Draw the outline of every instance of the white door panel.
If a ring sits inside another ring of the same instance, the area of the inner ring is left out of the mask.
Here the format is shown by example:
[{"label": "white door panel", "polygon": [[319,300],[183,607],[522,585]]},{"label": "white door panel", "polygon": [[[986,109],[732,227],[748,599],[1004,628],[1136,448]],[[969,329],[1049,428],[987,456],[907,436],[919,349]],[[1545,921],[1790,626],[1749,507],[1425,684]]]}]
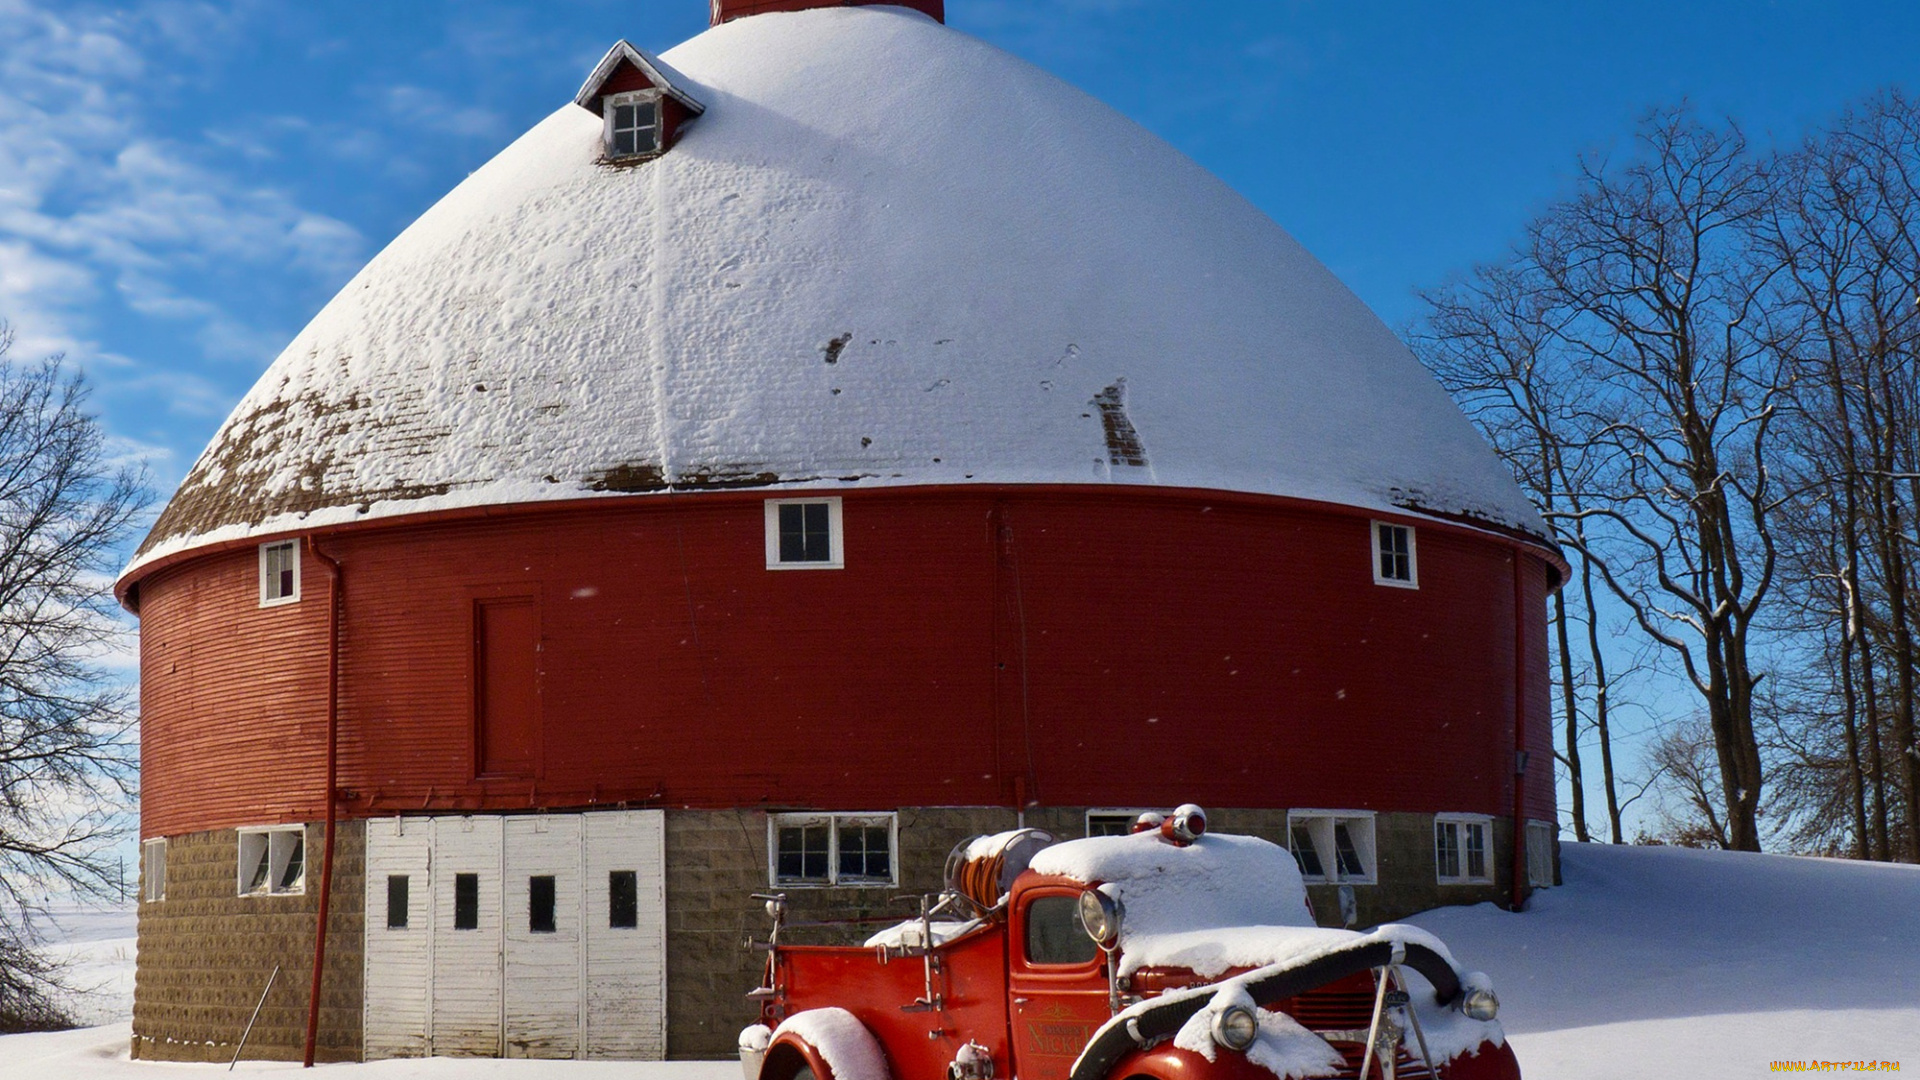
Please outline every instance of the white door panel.
[{"label": "white door panel", "polygon": [[[660,811],[606,811],[579,815],[486,816],[378,819],[367,822],[365,1051],[367,1059],[432,1055],[657,1059],[665,1057],[664,814]],[[389,926],[390,877],[406,877],[405,926]],[[461,902],[461,879],[471,874],[471,904]],[[617,888],[623,899],[616,919],[612,897]],[[551,892],[551,923],[543,900]]]}]

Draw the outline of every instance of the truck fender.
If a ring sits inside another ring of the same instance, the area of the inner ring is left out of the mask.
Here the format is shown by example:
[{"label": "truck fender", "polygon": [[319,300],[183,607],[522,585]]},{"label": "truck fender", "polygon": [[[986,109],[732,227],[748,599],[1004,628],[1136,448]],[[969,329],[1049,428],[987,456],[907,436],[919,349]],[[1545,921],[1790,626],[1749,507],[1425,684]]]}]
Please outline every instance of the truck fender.
[{"label": "truck fender", "polygon": [[[1162,1043],[1153,1047],[1129,1053],[1116,1062],[1106,1080],[1277,1080],[1272,1072],[1237,1053],[1220,1049],[1211,1063],[1196,1053]],[[1509,1044],[1489,1042],[1443,1063],[1436,1063],[1439,1080],[1522,1080],[1518,1064]]]},{"label": "truck fender", "polygon": [[848,1010],[836,1007],[803,1010],[788,1017],[772,1033],[760,1071],[759,1080],[795,1080],[805,1071],[816,1080],[892,1080],[884,1051],[869,1029]]}]

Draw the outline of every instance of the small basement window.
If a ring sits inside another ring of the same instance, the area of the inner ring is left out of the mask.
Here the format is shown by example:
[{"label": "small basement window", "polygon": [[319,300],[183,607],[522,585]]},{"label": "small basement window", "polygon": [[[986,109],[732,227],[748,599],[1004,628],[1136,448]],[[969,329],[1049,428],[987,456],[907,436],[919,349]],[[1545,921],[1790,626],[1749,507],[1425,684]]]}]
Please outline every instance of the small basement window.
[{"label": "small basement window", "polygon": [[1087,810],[1085,821],[1085,833],[1086,837],[1128,835],[1132,833],[1133,825],[1145,810],[1136,810],[1109,808]]},{"label": "small basement window", "polygon": [[144,841],[141,850],[142,896],[145,901],[154,902],[165,899],[167,841],[163,837]]},{"label": "small basement window", "polygon": [[1290,844],[1304,880],[1310,883],[1374,884],[1376,875],[1373,813],[1364,811],[1312,811],[1290,811],[1288,822]]},{"label": "small basement window", "polygon": [[289,825],[238,829],[238,894],[244,896],[267,895],[292,895],[304,893],[304,844],[305,828],[300,825]]},{"label": "small basement window", "polygon": [[606,147],[609,158],[616,159],[651,155],[661,151],[661,93],[657,90],[642,90],[609,95],[605,100],[604,111]]},{"label": "small basement window", "polygon": [[836,497],[810,499],[779,499],[767,501],[765,518],[767,568],[772,569],[843,569],[842,524],[841,499]]},{"label": "small basement window", "polygon": [[1491,883],[1490,846],[1491,818],[1477,815],[1443,814],[1435,817],[1435,861],[1437,882],[1445,884]]},{"label": "small basement window", "polygon": [[777,814],[769,817],[770,881],[776,885],[844,886],[854,887],[891,886],[897,883],[897,814]]},{"label": "small basement window", "polygon": [[300,574],[299,541],[289,540],[260,545],[259,552],[260,607],[266,607],[295,602],[300,599]]},{"label": "small basement window", "polygon": [[1556,830],[1552,822],[1530,821],[1526,825],[1526,857],[1529,886],[1537,888],[1554,886],[1554,848]]}]

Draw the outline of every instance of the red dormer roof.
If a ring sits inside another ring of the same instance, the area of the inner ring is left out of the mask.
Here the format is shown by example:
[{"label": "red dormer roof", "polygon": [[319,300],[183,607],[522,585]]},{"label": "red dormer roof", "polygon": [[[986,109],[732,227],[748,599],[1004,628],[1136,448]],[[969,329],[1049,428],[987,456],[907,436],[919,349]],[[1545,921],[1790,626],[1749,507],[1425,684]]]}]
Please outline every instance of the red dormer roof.
[{"label": "red dormer roof", "polygon": [[574,101],[578,105],[597,115],[602,113],[602,99],[608,95],[632,90],[657,89],[686,109],[689,115],[698,116],[704,112],[704,106],[685,89],[687,79],[657,58],[622,39],[610,49],[583,84]]},{"label": "red dormer roof", "polygon": [[716,26],[731,20],[762,13],[799,11],[818,8],[880,4],[904,7],[919,11],[944,24],[944,0],[711,0],[711,25]]}]

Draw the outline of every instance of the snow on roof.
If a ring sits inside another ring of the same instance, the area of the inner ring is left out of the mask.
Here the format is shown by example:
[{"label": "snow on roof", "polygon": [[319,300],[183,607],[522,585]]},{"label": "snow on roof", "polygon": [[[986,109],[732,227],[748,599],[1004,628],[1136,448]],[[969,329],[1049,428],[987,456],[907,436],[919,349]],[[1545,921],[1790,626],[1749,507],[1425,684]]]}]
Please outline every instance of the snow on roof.
[{"label": "snow on roof", "polygon": [[613,74],[623,60],[633,65],[663,92],[677,100],[696,116],[704,112],[704,105],[683,90],[685,79],[658,58],[623,39],[612,46],[585,81],[575,97],[574,103],[598,115],[597,101],[601,88]]},{"label": "snow on roof", "polygon": [[460,184],[363,268],[269,367],[198,459],[126,572],[205,544],[448,508],[734,487],[829,489],[964,483],[1164,485],[1283,495],[1373,509],[1410,508],[1543,534],[1534,511],[1469,423],[1390,331],[1296,241],[1218,179],[1124,116],[1029,64],[916,13],[894,7],[837,7],[729,21],[668,52],[660,66],[707,108],[671,151],[639,167],[601,165],[601,121],[568,102]]}]

